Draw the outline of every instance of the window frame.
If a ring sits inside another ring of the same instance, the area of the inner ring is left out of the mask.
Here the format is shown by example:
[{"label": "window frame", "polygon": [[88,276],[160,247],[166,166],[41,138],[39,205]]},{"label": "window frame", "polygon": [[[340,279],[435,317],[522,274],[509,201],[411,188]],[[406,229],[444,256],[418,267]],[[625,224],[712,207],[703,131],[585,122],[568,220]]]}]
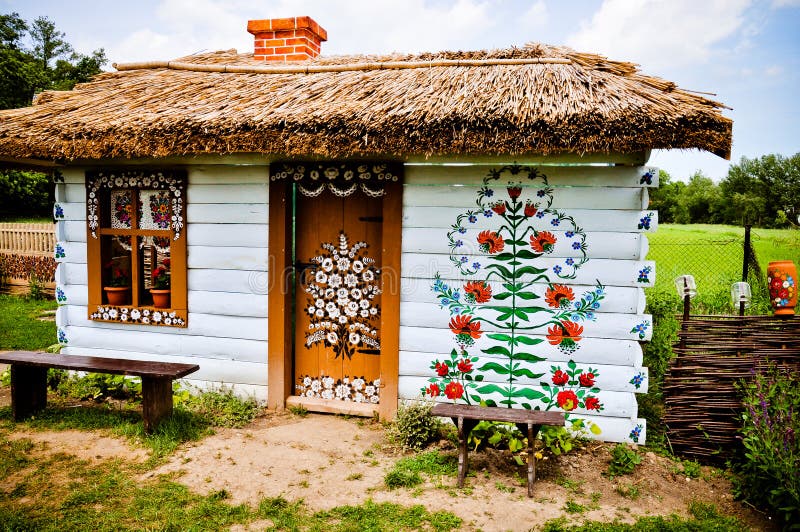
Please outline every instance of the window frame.
[{"label": "window frame", "polygon": [[[188,325],[187,255],[186,248],[186,195],[187,179],[185,169],[174,169],[121,168],[88,170],[86,174],[87,246],[87,284],[88,320],[128,324],[184,327]],[[170,193],[171,209],[169,234],[170,240],[170,308],[161,308],[139,304],[139,263],[140,251],[138,246],[132,244],[130,277],[131,295],[130,305],[111,305],[105,302],[103,293],[104,277],[102,236],[129,236],[133,239],[149,236],[166,236],[165,230],[143,229],[138,228],[138,209],[139,195],[142,190],[165,190]],[[130,229],[101,227],[103,202],[108,201],[114,190],[128,190],[132,192],[133,210]]]}]

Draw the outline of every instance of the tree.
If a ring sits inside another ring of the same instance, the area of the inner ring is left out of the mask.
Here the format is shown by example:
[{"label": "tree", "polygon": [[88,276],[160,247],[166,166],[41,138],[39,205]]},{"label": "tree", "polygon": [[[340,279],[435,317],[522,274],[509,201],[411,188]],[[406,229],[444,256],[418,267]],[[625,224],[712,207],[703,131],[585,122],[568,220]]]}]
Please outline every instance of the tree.
[{"label": "tree", "polygon": [[710,178],[706,177],[701,171],[697,171],[690,179],[689,183],[682,188],[675,204],[672,208],[670,213],[674,222],[683,224],[696,223],[718,223],[720,219],[719,213],[722,203],[719,189]]},{"label": "tree", "polygon": [[649,208],[659,212],[659,221],[662,223],[674,223],[673,214],[680,197],[686,185],[682,181],[672,182],[671,177],[665,170],[659,170],[659,187],[656,189],[649,189],[649,195],[650,199]]},{"label": "tree", "polygon": [[800,214],[800,153],[787,157],[778,154],[769,154],[756,159],[741,158],[739,164],[731,165],[727,176],[720,184],[724,205],[724,221],[730,223],[747,223],[768,227],[782,227],[795,222]]},{"label": "tree", "polygon": [[[101,72],[101,68],[107,61],[103,49],[95,50],[89,55],[78,54],[67,41],[64,33],[57,30],[55,24],[46,17],[38,17],[29,25],[16,12],[6,15],[0,15],[0,108],[5,109],[25,106],[30,104],[35,93],[44,90],[69,90],[77,83],[88,81],[94,75]],[[26,48],[24,41],[28,37],[32,48]]]}]

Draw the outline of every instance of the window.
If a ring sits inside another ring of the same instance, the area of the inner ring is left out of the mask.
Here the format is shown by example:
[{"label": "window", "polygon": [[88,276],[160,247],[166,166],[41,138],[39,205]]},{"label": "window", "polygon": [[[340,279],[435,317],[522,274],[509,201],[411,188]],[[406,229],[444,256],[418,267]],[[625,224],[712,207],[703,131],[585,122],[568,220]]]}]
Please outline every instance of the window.
[{"label": "window", "polygon": [[178,170],[114,169],[87,172],[87,256],[89,320],[184,327],[187,323],[185,196],[186,183],[185,172]]}]

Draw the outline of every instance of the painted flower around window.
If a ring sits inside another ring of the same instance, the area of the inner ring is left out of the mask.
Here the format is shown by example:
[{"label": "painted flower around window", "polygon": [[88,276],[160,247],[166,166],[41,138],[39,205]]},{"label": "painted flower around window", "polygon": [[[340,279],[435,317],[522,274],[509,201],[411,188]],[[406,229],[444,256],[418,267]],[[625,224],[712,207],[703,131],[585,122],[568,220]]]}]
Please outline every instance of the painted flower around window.
[{"label": "painted flower around window", "polygon": [[324,374],[317,378],[307,375],[300,377],[295,388],[298,396],[359,403],[379,404],[381,383],[379,378],[373,381],[367,381],[362,377],[352,377],[346,376],[338,380]]}]

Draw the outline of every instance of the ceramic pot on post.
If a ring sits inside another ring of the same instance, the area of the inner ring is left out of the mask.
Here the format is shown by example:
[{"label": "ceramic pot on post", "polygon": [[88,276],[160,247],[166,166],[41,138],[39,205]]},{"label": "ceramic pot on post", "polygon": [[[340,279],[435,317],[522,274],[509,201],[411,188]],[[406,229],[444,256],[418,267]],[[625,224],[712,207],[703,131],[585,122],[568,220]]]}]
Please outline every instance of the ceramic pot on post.
[{"label": "ceramic pot on post", "polygon": [[108,304],[116,306],[129,304],[130,286],[106,286],[104,289]]},{"label": "ceramic pot on post", "polygon": [[151,289],[150,292],[152,296],[153,300],[153,306],[156,308],[170,308],[170,297],[171,289]]},{"label": "ceramic pot on post", "polygon": [[776,261],[769,263],[767,270],[767,277],[770,300],[774,310],[774,314],[780,316],[790,316],[794,314],[797,303],[798,292],[797,281],[797,271],[793,261]]}]

